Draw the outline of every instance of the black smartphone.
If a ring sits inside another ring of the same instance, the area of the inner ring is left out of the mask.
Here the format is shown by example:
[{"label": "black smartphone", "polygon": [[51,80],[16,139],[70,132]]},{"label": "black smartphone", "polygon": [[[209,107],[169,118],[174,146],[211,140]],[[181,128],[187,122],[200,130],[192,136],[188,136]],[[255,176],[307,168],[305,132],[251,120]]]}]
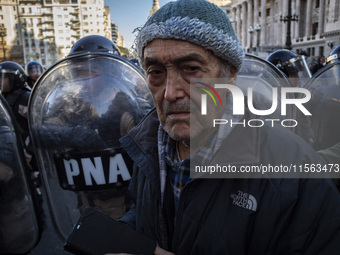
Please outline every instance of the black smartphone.
[{"label": "black smartphone", "polygon": [[74,254],[89,255],[102,255],[108,253],[147,254],[154,254],[156,246],[156,241],[151,239],[143,234],[128,226],[102,213],[91,207],[86,207],[82,213],[77,223],[74,227],[70,235],[69,235],[63,248],[65,250]]}]

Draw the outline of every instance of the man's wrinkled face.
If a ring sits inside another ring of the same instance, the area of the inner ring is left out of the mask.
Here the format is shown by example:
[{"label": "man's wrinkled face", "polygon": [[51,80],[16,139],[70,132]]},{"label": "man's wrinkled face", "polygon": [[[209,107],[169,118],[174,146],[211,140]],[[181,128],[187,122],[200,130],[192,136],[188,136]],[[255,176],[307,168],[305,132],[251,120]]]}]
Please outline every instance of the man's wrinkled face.
[{"label": "man's wrinkled face", "polygon": [[[190,113],[190,103],[197,105],[198,110],[196,112],[200,112],[199,107],[201,98],[199,90],[190,96],[190,79],[216,78],[220,76],[221,70],[221,63],[219,59],[209,51],[198,45],[184,41],[168,39],[156,39],[148,44],[145,48],[143,62],[146,73],[147,82],[155,103],[160,122],[165,131],[175,140],[182,141],[188,141],[208,129],[211,124],[201,120],[200,114],[196,114]],[[190,131],[190,120],[195,122]],[[220,111],[211,115],[221,115]],[[225,101],[225,96],[221,96]]]}]

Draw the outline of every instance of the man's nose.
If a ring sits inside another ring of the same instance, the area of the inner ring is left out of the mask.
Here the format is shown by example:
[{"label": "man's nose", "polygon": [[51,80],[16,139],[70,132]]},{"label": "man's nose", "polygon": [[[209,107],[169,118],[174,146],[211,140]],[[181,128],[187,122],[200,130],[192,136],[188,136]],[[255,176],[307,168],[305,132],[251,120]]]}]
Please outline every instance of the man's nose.
[{"label": "man's nose", "polygon": [[166,87],[164,98],[168,101],[171,102],[176,100],[184,96],[185,94],[183,90],[183,80],[180,75],[175,71],[177,70],[172,70],[167,72],[167,76]]}]

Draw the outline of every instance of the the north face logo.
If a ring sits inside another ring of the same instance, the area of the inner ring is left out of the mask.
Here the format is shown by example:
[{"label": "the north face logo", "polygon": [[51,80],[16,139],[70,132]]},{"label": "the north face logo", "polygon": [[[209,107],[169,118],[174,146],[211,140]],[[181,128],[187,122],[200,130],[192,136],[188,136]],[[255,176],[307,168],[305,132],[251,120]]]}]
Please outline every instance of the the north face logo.
[{"label": "the north face logo", "polygon": [[256,211],[257,207],[257,202],[254,196],[250,194],[240,191],[239,190],[237,194],[231,194],[232,203],[235,205],[249,210]]}]

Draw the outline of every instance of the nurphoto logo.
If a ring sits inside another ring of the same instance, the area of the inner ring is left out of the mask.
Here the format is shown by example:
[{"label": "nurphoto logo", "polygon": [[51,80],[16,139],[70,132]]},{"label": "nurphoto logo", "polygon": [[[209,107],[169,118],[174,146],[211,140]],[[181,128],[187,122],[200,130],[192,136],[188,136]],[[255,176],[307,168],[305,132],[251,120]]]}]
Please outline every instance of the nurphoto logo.
[{"label": "nurphoto logo", "polygon": [[[206,89],[201,87],[196,87],[207,93],[201,95],[202,102],[201,109],[201,113],[202,115],[206,115],[207,113],[207,95],[208,94],[211,97],[216,107],[217,105],[216,101],[214,97],[209,90]],[[221,107],[222,106],[222,102],[220,97],[216,90],[211,86],[205,83],[201,82],[196,82],[198,83],[205,86],[206,87],[212,91],[218,99],[220,103]]]},{"label": "nurphoto logo", "polygon": [[[259,109],[255,108],[256,102],[254,99],[254,92],[252,87],[248,87],[246,97],[240,87],[230,84],[216,84],[212,86],[202,82],[195,82],[202,85],[205,87],[196,87],[206,93],[201,94],[201,115],[208,115],[208,94],[213,101],[216,107],[223,107],[221,98],[216,89],[225,89],[229,91],[233,99],[232,108],[233,106],[233,115],[245,115],[245,105],[251,113],[257,116],[269,116],[278,110],[278,106],[282,116],[287,116],[287,107],[292,106],[301,111],[306,116],[311,116],[311,114],[304,105],[306,103],[311,99],[311,95],[310,91],[304,88],[292,87],[283,87],[279,88],[275,87],[271,87],[271,106],[266,109]],[[269,119],[252,119],[247,121],[249,127],[260,127],[264,125],[264,121],[271,122],[273,127],[275,121],[279,121],[279,119]],[[281,119],[280,121],[282,126],[289,127],[294,127],[298,124],[296,119]],[[231,121],[224,119],[213,119],[213,127],[230,123]],[[299,95],[298,97],[291,97],[292,94]],[[246,119],[240,124],[246,125]],[[217,98],[221,106],[217,105]]]}]

